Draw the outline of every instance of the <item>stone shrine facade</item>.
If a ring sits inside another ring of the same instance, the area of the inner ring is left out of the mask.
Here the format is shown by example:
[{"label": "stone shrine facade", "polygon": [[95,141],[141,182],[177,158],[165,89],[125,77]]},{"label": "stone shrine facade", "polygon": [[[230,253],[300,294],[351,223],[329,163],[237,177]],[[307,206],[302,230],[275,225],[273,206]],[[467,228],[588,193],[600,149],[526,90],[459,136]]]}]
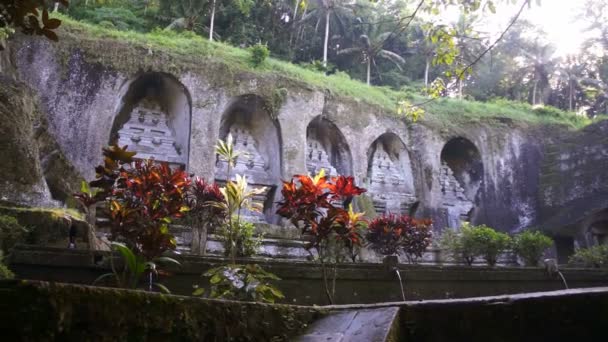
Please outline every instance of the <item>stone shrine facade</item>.
[{"label": "stone shrine facade", "polygon": [[456,228],[460,227],[462,221],[469,221],[469,214],[474,206],[473,202],[465,196],[465,191],[455,176],[451,168],[444,162],[442,162],[440,172],[440,178],[439,178],[443,200],[442,205],[446,212],[447,227]]},{"label": "stone shrine facade", "polygon": [[382,213],[405,214],[411,205],[416,201],[416,197],[408,188],[404,174],[405,170],[401,167],[399,160],[393,160],[381,145],[379,145],[372,158],[371,170],[369,182],[369,193],[371,197],[377,213]]},{"label": "stone shrine facade", "polygon": [[118,146],[128,145],[129,150],[137,152],[136,157],[140,159],[148,159],[152,158],[157,161],[163,161],[171,164],[184,166],[186,163],[186,156],[182,151],[182,147],[178,145],[175,139],[175,132],[168,126],[168,116],[155,101],[144,99],[132,111],[128,121],[122,126],[118,132]]},{"label": "stone shrine facade", "polygon": [[[269,171],[269,165],[268,161],[259,151],[257,142],[248,129],[239,125],[234,125],[230,128],[229,133],[233,139],[233,148],[239,155],[234,166],[230,171],[230,179],[234,180],[236,175],[246,176],[249,186],[265,190],[253,198],[254,205],[259,208],[264,208],[267,201],[270,190],[275,186]],[[227,179],[228,167],[228,162],[222,158],[218,156],[215,172],[216,182],[225,184]],[[266,221],[263,212],[247,210],[241,214],[248,221],[261,223]]]},{"label": "stone shrine facade", "polygon": [[331,164],[328,153],[320,142],[312,138],[307,138],[306,163],[306,168],[310,175],[317,175],[323,168],[325,171],[325,175],[333,177],[338,175],[336,168]]}]

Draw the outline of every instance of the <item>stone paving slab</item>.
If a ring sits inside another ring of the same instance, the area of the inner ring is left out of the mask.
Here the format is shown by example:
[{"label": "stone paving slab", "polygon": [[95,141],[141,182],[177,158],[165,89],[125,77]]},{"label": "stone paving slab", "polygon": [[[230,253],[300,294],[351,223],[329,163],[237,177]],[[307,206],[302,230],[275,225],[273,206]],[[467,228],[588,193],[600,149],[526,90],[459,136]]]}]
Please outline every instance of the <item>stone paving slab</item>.
[{"label": "stone paving slab", "polygon": [[311,326],[306,334],[299,337],[296,341],[301,342],[325,341],[330,342],[382,342],[387,341],[389,335],[392,327],[398,316],[399,311],[399,307],[386,307],[388,308],[355,310],[339,312],[330,315],[316,322]]}]

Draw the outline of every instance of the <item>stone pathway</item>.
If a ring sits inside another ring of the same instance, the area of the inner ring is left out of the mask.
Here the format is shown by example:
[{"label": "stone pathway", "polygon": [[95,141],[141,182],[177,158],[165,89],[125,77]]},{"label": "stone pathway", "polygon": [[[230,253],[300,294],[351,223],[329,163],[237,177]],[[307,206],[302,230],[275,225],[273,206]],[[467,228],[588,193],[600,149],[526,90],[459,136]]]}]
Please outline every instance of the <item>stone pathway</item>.
[{"label": "stone pathway", "polygon": [[303,342],[360,342],[381,342],[388,341],[390,335],[395,335],[398,328],[398,319],[399,307],[387,307],[376,309],[367,309],[337,312],[326,317],[312,324],[306,334],[299,337],[294,341]]}]

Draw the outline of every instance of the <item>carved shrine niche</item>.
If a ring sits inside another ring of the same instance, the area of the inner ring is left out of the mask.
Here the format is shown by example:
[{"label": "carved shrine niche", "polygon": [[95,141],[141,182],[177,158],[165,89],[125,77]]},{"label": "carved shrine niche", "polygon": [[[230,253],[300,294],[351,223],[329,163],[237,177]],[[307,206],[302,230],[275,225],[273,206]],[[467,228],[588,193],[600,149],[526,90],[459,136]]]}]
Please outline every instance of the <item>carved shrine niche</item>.
[{"label": "carved shrine niche", "polygon": [[457,179],[456,179],[452,170],[445,162],[442,162],[439,179],[443,196],[442,206],[446,209],[448,227],[456,228],[459,227],[462,221],[469,221],[470,219],[469,215],[474,206],[473,202],[467,198],[465,191]]},{"label": "carved shrine niche", "polygon": [[456,228],[461,226],[461,221],[470,221],[474,219],[472,215],[481,186],[483,175],[483,166],[480,154],[478,150],[473,143],[464,138],[458,137],[448,141],[442,150],[441,155],[440,184],[443,197],[442,204],[446,212],[446,219],[448,227]]},{"label": "carved shrine niche", "polygon": [[331,163],[329,159],[329,155],[321,143],[315,139],[309,138],[307,141],[306,162],[306,166],[307,170],[311,175],[315,175],[319,173],[324,168],[326,176],[337,176],[338,174],[337,170]]},{"label": "carved shrine niche", "polygon": [[118,143],[120,146],[129,145],[129,150],[137,152],[136,158],[145,159],[153,158],[158,161],[165,161],[173,164],[186,165],[186,158],[182,151],[182,147],[177,144],[175,137],[175,132],[168,126],[168,116],[158,103],[151,99],[147,98],[141,101],[133,110],[127,122],[118,130]]},{"label": "carved shrine niche", "polygon": [[[375,142],[372,146],[372,154],[368,171],[368,178],[369,186],[368,190],[377,213],[387,213],[402,214],[407,213],[408,209],[416,200],[411,173],[411,167],[408,154],[398,136],[392,135],[384,135]],[[387,152],[388,148],[391,153]]]},{"label": "carved shrine niche", "polygon": [[272,119],[266,111],[263,99],[255,95],[244,95],[235,99],[223,115],[220,127],[220,138],[226,142],[228,135],[232,136],[234,150],[239,153],[234,166],[227,175],[228,163],[218,155],[215,167],[215,179],[220,183],[225,183],[228,177],[234,180],[237,174],[246,177],[249,187],[263,189],[262,193],[256,195],[253,201],[257,207],[263,208],[261,212],[255,211],[247,211],[242,214],[247,221],[254,222],[275,222],[277,218],[273,210],[275,190],[281,179],[281,153],[280,132],[278,122]]},{"label": "carved shrine niche", "polygon": [[307,171],[312,175],[317,175],[323,168],[327,176],[348,175],[352,175],[352,164],[350,150],[344,136],[335,124],[329,120],[321,117],[317,117],[308,124],[306,135],[306,148],[305,159]]}]

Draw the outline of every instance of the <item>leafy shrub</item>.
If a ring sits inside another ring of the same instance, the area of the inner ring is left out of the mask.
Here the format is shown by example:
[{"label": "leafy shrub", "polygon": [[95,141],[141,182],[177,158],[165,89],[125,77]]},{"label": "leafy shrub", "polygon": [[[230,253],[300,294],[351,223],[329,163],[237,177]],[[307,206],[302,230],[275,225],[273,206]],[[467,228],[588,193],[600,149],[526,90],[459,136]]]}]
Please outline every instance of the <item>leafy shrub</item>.
[{"label": "leafy shrub", "polygon": [[432,223],[430,220],[417,220],[413,219],[407,215],[398,216],[393,214],[383,214],[369,223],[366,238],[372,249],[383,255],[392,255],[396,254],[402,249],[410,262],[420,258],[431,242],[432,233],[430,228]]},{"label": "leafy shrub", "polygon": [[463,262],[470,266],[474,261],[477,252],[475,248],[473,229],[467,222],[464,222],[459,231],[456,231],[451,229],[447,229],[443,232],[439,245],[452,259],[458,262]]},{"label": "leafy shrub", "polygon": [[569,262],[571,264],[581,264],[587,267],[601,268],[608,267],[608,245],[602,244],[603,245],[598,245],[587,248],[582,248],[578,250],[575,254],[570,257]]},{"label": "leafy shrub", "polygon": [[147,289],[151,291],[154,286],[164,293],[170,293],[169,289],[163,285],[154,281],[154,277],[158,277],[159,271],[157,265],[171,263],[180,266],[179,262],[169,257],[158,257],[151,261],[147,261],[140,255],[135,254],[133,250],[121,243],[115,242],[111,243],[112,250],[118,251],[122,257],[124,264],[120,271],[114,264],[114,259],[110,257],[112,272],[104,274],[97,278],[92,284],[96,284],[103,281],[112,280],[114,285],[120,288],[137,289],[144,275],[146,276],[147,285]]},{"label": "leafy shrub", "polygon": [[96,192],[84,191],[75,195],[86,208],[98,202],[104,202],[110,215],[111,241],[124,241],[136,254],[144,256],[146,260],[151,260],[159,256],[168,250],[174,250],[176,246],[175,238],[169,231],[169,225],[174,218],[181,218],[188,209],[186,201],[186,193],[190,184],[190,180],[186,172],[181,169],[172,170],[166,162],[158,163],[152,159],[143,161],[134,159],[135,152],[130,152],[123,148],[114,145],[103,150],[104,164],[96,167],[97,179],[89,183],[92,188],[96,188]]},{"label": "leafy shrub", "polygon": [[517,255],[523,259],[526,266],[537,266],[546,249],[548,249],[553,244],[553,240],[539,231],[527,230],[516,235],[513,241],[513,248]]},{"label": "leafy shrub", "polygon": [[[223,225],[220,232],[224,246],[225,254],[226,256],[230,256],[230,252],[232,248],[236,248],[236,256],[241,257],[246,257],[254,255],[258,250],[262,243],[263,235],[254,236],[255,231],[255,227],[253,223],[235,219],[233,225],[234,231],[229,230],[227,225]],[[232,233],[233,239],[229,238]]]},{"label": "leafy shrub", "polygon": [[507,234],[495,231],[494,229],[484,225],[472,227],[472,231],[471,236],[473,249],[475,254],[483,257],[490,266],[494,266],[496,264],[498,256],[510,247],[511,239]]},{"label": "leafy shrub", "polygon": [[[362,241],[361,233],[367,222],[362,218],[363,214],[354,212],[351,203],[354,198],[367,190],[354,185],[354,176],[339,176],[329,179],[325,175],[324,170],[314,177],[306,175],[295,175],[289,182],[283,181],[282,195],[283,199],[278,205],[277,214],[290,220],[292,224],[302,230],[302,234],[309,238],[305,248],[309,250],[316,250],[321,267],[326,293],[329,303],[333,303],[333,299],[335,288],[336,271],[335,267],[345,254],[350,254],[351,260],[355,261]],[[334,269],[331,290],[328,281],[328,275],[327,262],[331,262]]]},{"label": "leafy shrub", "polygon": [[113,28],[124,31],[127,30],[143,31],[145,26],[145,21],[136,15],[129,9],[121,7],[98,7],[93,9],[89,9],[81,12],[81,17],[80,19],[95,24],[102,24],[106,27],[108,27],[108,23],[111,23]]},{"label": "leafy shrub", "polygon": [[432,221],[428,219],[419,220],[411,219],[411,228],[406,231],[404,237],[403,249],[407,257],[409,262],[417,262],[417,261],[432,242]]},{"label": "leafy shrub", "polygon": [[25,240],[28,231],[19,223],[15,217],[4,215],[0,215],[0,251],[3,251],[5,253],[9,253],[10,249],[16,244]]},{"label": "leafy shrub", "polygon": [[[280,290],[270,283],[271,280],[281,280],[277,276],[272,273],[266,271],[257,264],[251,264],[247,265],[228,265],[222,266],[208,270],[203,276],[208,277],[211,286],[210,297],[213,298],[248,301],[256,301],[269,303],[273,303],[277,300],[285,297]],[[193,295],[201,295],[204,291],[201,289],[196,289]]]},{"label": "leafy shrub", "polygon": [[14,275],[10,269],[5,265],[3,260],[4,258],[4,256],[2,250],[0,250],[0,280],[10,279],[14,278]]},{"label": "leafy shrub", "polygon": [[268,45],[258,43],[250,47],[249,48],[250,55],[249,59],[252,65],[255,67],[262,65],[269,56],[270,52],[267,46]]},{"label": "leafy shrub", "polygon": [[511,239],[507,234],[499,232],[485,225],[474,226],[467,222],[463,222],[459,232],[448,230],[443,233],[440,245],[453,259],[462,261],[470,266],[474,261],[475,257],[483,257],[486,262],[492,267],[496,264],[498,256],[510,247],[511,243]]},{"label": "leafy shrub", "polygon": [[193,230],[192,248],[192,252],[198,254],[205,254],[205,248],[208,230],[216,226],[221,226],[225,222],[227,214],[226,208],[213,204],[224,202],[225,199],[219,187],[216,183],[210,183],[201,178],[196,177],[193,181],[187,194],[187,204],[190,209],[186,214],[185,220]]}]

